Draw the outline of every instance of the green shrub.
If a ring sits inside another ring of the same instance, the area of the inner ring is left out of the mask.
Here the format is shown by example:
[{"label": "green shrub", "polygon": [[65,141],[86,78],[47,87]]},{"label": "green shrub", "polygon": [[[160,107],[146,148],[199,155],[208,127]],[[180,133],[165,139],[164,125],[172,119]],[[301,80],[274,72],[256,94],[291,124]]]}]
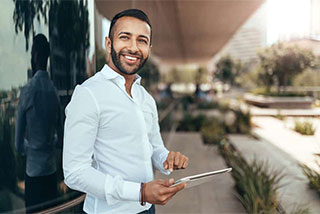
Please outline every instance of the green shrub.
[{"label": "green shrub", "polygon": [[274,117],[280,120],[284,120],[285,118],[285,116],[281,114],[280,109],[277,110],[277,115]]},{"label": "green shrub", "polygon": [[314,128],[312,123],[310,122],[306,122],[308,121],[303,122],[295,121],[295,126],[294,130],[297,132],[298,132],[303,135],[314,135],[315,131],[315,128]]},{"label": "green shrub", "polygon": [[157,104],[157,108],[160,112],[160,110],[165,110],[170,104],[171,103],[164,100],[161,101],[158,101]]},{"label": "green shrub", "polygon": [[183,118],[179,123],[178,128],[177,126],[177,131],[200,131],[201,128],[203,124],[206,119],[206,116],[202,114],[196,115],[198,116],[193,116],[189,113],[185,113]]},{"label": "green shrub", "polygon": [[219,103],[217,102],[212,101],[210,102],[200,102],[197,107],[199,109],[218,109],[219,107]]},{"label": "green shrub", "polygon": [[235,120],[233,124],[229,125],[225,122],[226,132],[229,133],[248,134],[250,133],[251,129],[251,115],[249,111],[248,112],[244,112],[240,109],[233,109],[232,112],[233,112],[235,116]]},{"label": "green shrub", "polygon": [[[10,91],[2,91],[2,96],[7,97],[9,100],[0,103],[0,139],[1,147],[0,152],[5,161],[1,163],[5,165],[3,168],[6,170],[10,170],[10,172],[4,172],[7,178],[6,179],[11,181],[16,182],[16,178],[23,181],[25,174],[25,158],[18,154],[15,150],[14,144],[15,136],[15,115],[18,101],[18,97],[19,89],[14,88]],[[3,184],[8,187],[11,186],[12,190],[16,189],[15,182],[13,187],[13,183],[9,185],[4,183],[1,179],[0,186]]]},{"label": "green shrub", "polygon": [[308,95],[304,92],[289,92],[283,91],[279,92],[275,90],[272,90],[268,92],[265,88],[259,88],[252,90],[251,93],[257,95],[269,96],[274,97],[302,97]]},{"label": "green shrub", "polygon": [[293,81],[293,86],[320,86],[320,70],[308,69],[304,71],[296,76]]},{"label": "green shrub", "polygon": [[190,95],[186,96],[185,96],[181,98],[181,101],[180,101],[183,108],[183,110],[188,110],[188,109],[191,105],[195,103],[194,97]]},{"label": "green shrub", "polygon": [[223,123],[218,120],[219,119],[213,118],[209,118],[211,119],[206,120],[201,128],[201,135],[204,143],[207,144],[219,144],[220,142],[224,137],[225,133],[225,129]]},{"label": "green shrub", "polygon": [[220,147],[220,151],[224,157],[228,165],[233,168],[232,175],[236,183],[236,189],[238,193],[238,196],[241,202],[248,213],[281,213],[281,209],[278,197],[277,191],[279,188],[279,182],[283,176],[278,172],[269,168],[267,162],[260,162],[254,159],[250,164],[245,160],[240,153],[236,151],[232,145],[225,141]]},{"label": "green shrub", "polygon": [[[315,189],[318,193],[320,196],[320,174],[314,170],[311,169],[307,166],[303,164],[299,166],[302,168],[304,174],[305,174],[309,181],[309,184],[310,188]],[[320,163],[318,162],[316,162],[319,168],[320,168]]]}]

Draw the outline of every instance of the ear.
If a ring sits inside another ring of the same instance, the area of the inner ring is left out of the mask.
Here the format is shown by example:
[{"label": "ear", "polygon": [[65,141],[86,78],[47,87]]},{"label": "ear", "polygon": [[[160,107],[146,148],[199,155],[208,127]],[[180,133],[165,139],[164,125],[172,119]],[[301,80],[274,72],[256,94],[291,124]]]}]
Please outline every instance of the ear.
[{"label": "ear", "polygon": [[111,54],[111,41],[109,37],[105,37],[105,47],[107,51],[108,54]]},{"label": "ear", "polygon": [[152,45],[150,45],[149,47],[149,51],[150,53],[152,49]]}]

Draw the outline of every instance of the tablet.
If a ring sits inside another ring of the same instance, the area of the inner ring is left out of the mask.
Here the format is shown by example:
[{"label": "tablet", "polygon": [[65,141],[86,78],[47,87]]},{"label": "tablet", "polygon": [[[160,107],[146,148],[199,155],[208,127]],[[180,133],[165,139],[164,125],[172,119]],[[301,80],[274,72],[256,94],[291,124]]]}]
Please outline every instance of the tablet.
[{"label": "tablet", "polygon": [[188,188],[202,184],[212,180],[214,177],[214,175],[230,172],[233,169],[231,168],[224,168],[226,169],[217,170],[199,174],[186,177],[180,179],[175,181],[173,185],[170,187],[175,186],[181,183],[187,183],[186,189],[187,188]]}]

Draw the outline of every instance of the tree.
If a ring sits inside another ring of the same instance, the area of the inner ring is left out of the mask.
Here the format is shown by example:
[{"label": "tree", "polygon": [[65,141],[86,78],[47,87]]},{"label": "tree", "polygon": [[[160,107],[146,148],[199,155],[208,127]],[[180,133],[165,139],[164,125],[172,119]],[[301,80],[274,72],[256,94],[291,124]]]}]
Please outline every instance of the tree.
[{"label": "tree", "polygon": [[296,76],[295,77],[292,82],[293,86],[299,86],[316,87],[320,87],[320,70],[310,69],[306,69],[306,70]]},{"label": "tree", "polygon": [[13,0],[13,1],[15,5],[15,9],[13,14],[13,18],[15,25],[15,31],[18,35],[19,31],[23,31],[25,36],[26,42],[26,51],[28,51],[29,47],[29,40],[30,34],[31,32],[33,36],[35,35],[34,24],[34,20],[36,17],[38,21],[41,22],[40,16],[44,18],[45,25],[48,21],[47,13],[49,6],[50,2],[48,1],[36,0]]},{"label": "tree", "polygon": [[300,48],[296,46],[286,46],[282,43],[278,43],[262,50],[258,55],[260,59],[260,66],[262,69],[261,78],[265,79],[267,90],[270,90],[270,86],[276,83],[278,87],[278,91],[280,94],[282,87],[285,91],[286,86],[291,85],[293,78],[307,68],[315,66],[315,57],[311,51]]},{"label": "tree", "polygon": [[[34,22],[35,18],[41,23],[41,16],[44,20],[45,24],[49,24],[49,36],[51,57],[50,58],[50,65],[51,77],[58,89],[66,89],[67,91],[71,89],[78,83],[83,81],[86,77],[86,61],[85,54],[89,46],[89,26],[87,0],[32,0],[13,0],[15,7],[13,15],[13,19],[15,24],[15,29],[16,33],[23,32],[26,40],[26,52],[29,48],[29,41],[30,35],[34,36],[36,33],[34,27]],[[65,78],[60,78],[61,73],[67,77]]]},{"label": "tree", "polygon": [[219,60],[216,65],[215,77],[225,83],[230,83],[228,84],[233,85],[235,78],[240,72],[242,68],[242,65],[240,61],[236,61],[232,59],[230,55],[226,55]]}]

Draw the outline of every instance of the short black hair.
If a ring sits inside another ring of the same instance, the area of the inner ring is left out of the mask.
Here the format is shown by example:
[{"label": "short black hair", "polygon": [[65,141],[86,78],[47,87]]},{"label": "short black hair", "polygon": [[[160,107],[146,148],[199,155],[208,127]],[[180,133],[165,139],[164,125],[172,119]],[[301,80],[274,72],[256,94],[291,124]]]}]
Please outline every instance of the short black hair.
[{"label": "short black hair", "polygon": [[115,24],[119,18],[128,16],[129,17],[133,17],[145,22],[150,26],[150,44],[151,46],[152,34],[152,27],[150,21],[148,17],[142,10],[136,9],[128,9],[123,11],[122,11],[114,16],[111,22],[109,32],[109,37],[112,41],[113,39],[113,33],[112,31]]},{"label": "short black hair", "polygon": [[44,34],[37,34],[33,39],[32,51],[38,54],[38,63],[41,65],[45,65],[47,64],[47,60],[50,54],[50,46],[48,41]]}]

